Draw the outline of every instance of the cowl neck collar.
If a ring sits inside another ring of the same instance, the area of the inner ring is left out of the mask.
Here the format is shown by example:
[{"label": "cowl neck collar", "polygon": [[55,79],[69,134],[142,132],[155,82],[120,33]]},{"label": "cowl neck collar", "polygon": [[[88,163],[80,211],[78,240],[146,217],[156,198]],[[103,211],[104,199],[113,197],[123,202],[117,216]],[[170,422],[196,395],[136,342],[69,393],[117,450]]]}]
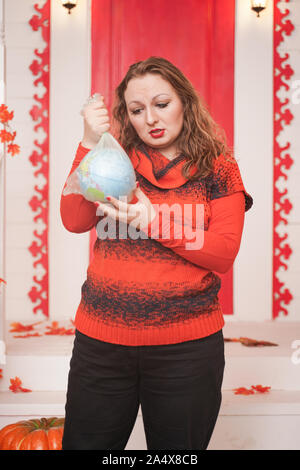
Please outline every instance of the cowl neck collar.
[{"label": "cowl neck collar", "polygon": [[[130,158],[135,170],[143,176],[154,185],[160,188],[169,189],[179,187],[186,183],[188,180],[182,174],[182,169],[186,160],[184,155],[180,155],[172,160],[170,160],[157,150],[145,145],[131,151]],[[194,168],[195,172],[196,168]]]}]

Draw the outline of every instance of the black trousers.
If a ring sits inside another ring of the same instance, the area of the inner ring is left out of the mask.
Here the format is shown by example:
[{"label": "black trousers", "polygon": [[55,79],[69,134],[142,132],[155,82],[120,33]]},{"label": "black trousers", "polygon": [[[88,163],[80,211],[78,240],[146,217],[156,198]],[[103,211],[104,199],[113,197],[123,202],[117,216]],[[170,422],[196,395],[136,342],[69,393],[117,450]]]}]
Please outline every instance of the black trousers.
[{"label": "black trousers", "polygon": [[109,343],[90,338],[76,330],[74,345],[69,371],[64,434],[63,439],[63,450],[124,450],[135,423],[139,407],[141,405],[146,441],[148,450],[168,449],[203,450],[207,448],[218,416],[221,402],[221,388],[225,363],[224,356],[224,342],[222,330],[205,338],[173,344],[148,346],[127,346]]}]

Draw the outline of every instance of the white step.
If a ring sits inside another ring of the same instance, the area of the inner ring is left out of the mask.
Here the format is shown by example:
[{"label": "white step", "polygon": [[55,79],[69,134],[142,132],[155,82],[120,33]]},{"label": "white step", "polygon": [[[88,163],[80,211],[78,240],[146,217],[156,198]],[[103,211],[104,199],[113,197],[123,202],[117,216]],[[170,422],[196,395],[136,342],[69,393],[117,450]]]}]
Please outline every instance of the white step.
[{"label": "white step", "polygon": [[[226,364],[223,385],[224,390],[261,384],[279,390],[300,390],[300,354],[298,354],[298,364],[295,360],[297,349],[292,347],[298,339],[300,348],[300,323],[276,322],[244,322],[246,323],[228,321],[223,330],[224,338],[233,338],[246,337],[278,343],[277,347],[247,347],[237,343],[225,343],[225,350]],[[21,378],[24,387],[37,391],[60,391],[66,389],[69,364],[74,336],[52,336],[44,335],[40,337],[24,338],[14,338],[14,333],[10,333],[8,323],[6,340],[7,346],[6,365],[0,366],[3,370],[3,377],[0,381],[0,391],[8,390],[10,383],[10,378],[17,376]],[[35,328],[43,333],[51,322],[44,322]],[[59,322],[59,326],[70,327],[70,323]]]},{"label": "white step", "polygon": [[223,392],[223,401],[219,416],[209,447],[212,450],[300,450],[300,436],[299,432],[300,420],[300,391],[291,391],[273,390],[266,394],[258,394],[246,396],[233,394],[230,390]]},{"label": "white step", "polygon": [[235,338],[246,337],[257,340],[263,340],[278,344],[278,346],[252,347],[248,347],[241,344],[233,342],[225,343],[225,356],[226,364],[223,385],[224,389],[231,389],[239,387],[260,384],[280,390],[300,390],[300,322],[289,322],[272,321],[268,322],[227,322],[223,330],[224,338]]},{"label": "white step", "polygon": [[[66,389],[69,365],[74,339],[74,335],[45,335],[45,332],[50,331],[46,328],[51,325],[53,321],[43,321],[31,331],[20,333],[10,333],[11,323],[7,323],[6,332],[6,364],[0,366],[3,370],[3,377],[0,381],[0,391],[8,390],[10,383],[10,378],[18,377],[22,380],[23,386],[35,391],[57,391]],[[17,336],[34,333],[38,332],[43,335],[39,337],[19,338],[14,338]],[[72,328],[71,322],[63,322],[59,321],[59,327]],[[34,321],[29,322],[22,322],[23,325],[34,323]]]},{"label": "white step", "polygon": [[[223,392],[223,398],[219,417],[209,446],[210,450],[274,450],[291,450],[300,449],[300,438],[299,434],[300,418],[300,391],[289,391],[273,390],[266,394],[258,394],[246,396],[236,395],[230,390]],[[64,416],[65,391],[51,392],[45,391],[41,392],[23,393],[16,394],[9,392],[0,392],[0,428],[8,424],[25,419],[55,416]],[[141,411],[140,407],[135,425],[125,450],[147,450]]]}]

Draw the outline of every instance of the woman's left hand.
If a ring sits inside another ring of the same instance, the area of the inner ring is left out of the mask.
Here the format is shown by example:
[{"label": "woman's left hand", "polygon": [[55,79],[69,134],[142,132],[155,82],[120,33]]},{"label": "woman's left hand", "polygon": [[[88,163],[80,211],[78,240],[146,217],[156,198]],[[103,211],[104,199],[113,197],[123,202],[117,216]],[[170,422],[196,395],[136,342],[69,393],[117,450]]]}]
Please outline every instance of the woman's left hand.
[{"label": "woman's left hand", "polygon": [[122,201],[111,196],[107,196],[113,207],[105,203],[97,202],[96,203],[98,207],[97,210],[96,215],[100,215],[99,210],[100,208],[102,213],[122,222],[126,223],[138,229],[146,227],[155,218],[156,212],[150,200],[140,188],[136,187],[132,194],[138,199],[137,203],[133,204]]}]

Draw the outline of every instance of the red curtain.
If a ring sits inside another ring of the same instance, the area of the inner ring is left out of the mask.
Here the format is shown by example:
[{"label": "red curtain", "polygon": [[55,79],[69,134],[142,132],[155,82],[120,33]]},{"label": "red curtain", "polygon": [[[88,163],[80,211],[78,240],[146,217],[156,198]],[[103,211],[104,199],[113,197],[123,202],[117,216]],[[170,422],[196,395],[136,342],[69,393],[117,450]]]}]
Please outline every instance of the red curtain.
[{"label": "red curtain", "polygon": [[[111,109],[115,88],[122,79],[131,64],[153,55],[164,57],[176,65],[189,78],[208,106],[213,118],[225,129],[229,145],[233,145],[234,112],[234,45],[235,1],[231,0],[154,0],[92,0],[91,19],[91,38],[92,50],[91,93],[100,92],[104,95],[107,106]],[[222,282],[220,298],[224,314],[233,314],[233,270],[221,276]],[[90,252],[91,257],[96,234],[95,230],[91,231]]]}]

